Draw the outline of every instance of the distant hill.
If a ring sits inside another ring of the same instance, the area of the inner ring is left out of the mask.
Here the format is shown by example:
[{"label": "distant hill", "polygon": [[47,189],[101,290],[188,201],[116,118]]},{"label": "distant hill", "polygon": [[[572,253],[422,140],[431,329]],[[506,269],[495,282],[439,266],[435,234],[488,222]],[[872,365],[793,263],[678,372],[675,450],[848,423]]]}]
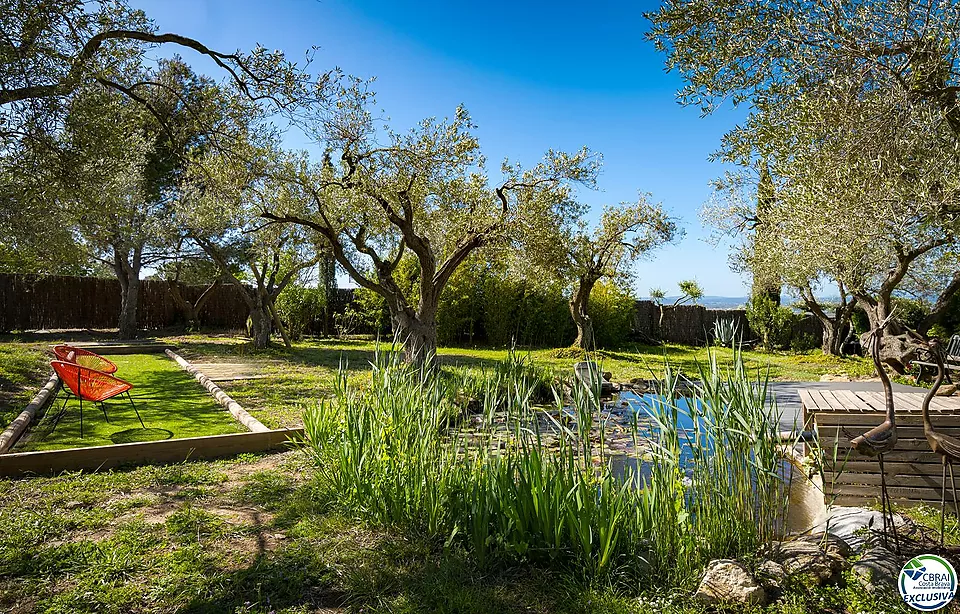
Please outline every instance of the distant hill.
[{"label": "distant hill", "polygon": [[[745,296],[739,297],[705,296],[697,303],[708,309],[743,309],[750,298]],[[803,305],[795,305],[799,300],[784,293],[782,296],[782,306],[789,306],[794,305],[799,310]],[[828,305],[839,301],[839,297],[817,297],[822,305]],[[679,297],[674,296],[663,299],[665,304],[671,304]],[[648,296],[641,300],[651,300]]]},{"label": "distant hill", "polygon": [[[708,309],[731,309],[744,308],[748,300],[748,297],[734,297],[712,296],[704,296],[697,303]],[[664,304],[671,304],[680,297],[675,296],[664,298]],[[650,300],[649,297],[643,297],[644,300]]]}]

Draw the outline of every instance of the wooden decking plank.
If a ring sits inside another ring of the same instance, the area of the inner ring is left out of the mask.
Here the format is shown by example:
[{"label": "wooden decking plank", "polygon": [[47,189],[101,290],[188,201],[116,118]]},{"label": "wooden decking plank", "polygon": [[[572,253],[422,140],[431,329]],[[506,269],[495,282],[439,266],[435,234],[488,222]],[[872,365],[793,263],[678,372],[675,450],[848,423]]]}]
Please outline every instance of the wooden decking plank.
[{"label": "wooden decking plank", "polygon": [[864,402],[851,391],[845,389],[841,390],[835,391],[835,395],[850,409],[860,412],[869,408],[868,404]]},{"label": "wooden decking plank", "polygon": [[894,406],[897,412],[907,412],[911,413],[916,412],[920,412],[920,403],[915,399],[914,399],[912,394],[908,393],[894,392]]},{"label": "wooden decking plank", "polygon": [[821,393],[827,402],[830,408],[835,411],[845,411],[849,409],[839,397],[838,399],[834,391],[826,390],[825,391],[821,391]]},{"label": "wooden decking plank", "polygon": [[833,411],[830,405],[820,390],[811,390],[810,392],[811,396],[815,399],[819,407],[819,411]]},{"label": "wooden decking plank", "polygon": [[[818,413],[818,425],[824,427],[836,425],[853,426],[861,426],[878,425],[884,421],[884,416],[875,412],[862,413],[835,412],[831,413]],[[931,419],[937,427],[956,428],[960,429],[960,415],[944,413],[931,414]],[[922,417],[919,412],[903,413],[897,411],[897,427],[922,427]]]},{"label": "wooden decking plank", "polygon": [[800,397],[802,406],[807,412],[815,411],[820,408],[817,403],[813,398],[809,390],[801,388],[797,389],[798,395]]},{"label": "wooden decking plank", "polygon": [[931,409],[935,409],[939,411],[947,411],[960,412],[960,398],[956,397],[941,397],[935,396],[931,402]]},{"label": "wooden decking plank", "polygon": [[866,391],[851,391],[851,394],[855,395],[865,407],[877,411],[885,411],[885,407],[882,401],[878,404]]}]

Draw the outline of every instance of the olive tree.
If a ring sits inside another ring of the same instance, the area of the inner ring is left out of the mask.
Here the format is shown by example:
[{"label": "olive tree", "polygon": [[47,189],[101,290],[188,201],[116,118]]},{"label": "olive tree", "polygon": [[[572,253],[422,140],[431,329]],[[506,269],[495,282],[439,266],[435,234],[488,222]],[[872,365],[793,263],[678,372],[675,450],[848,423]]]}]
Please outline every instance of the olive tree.
[{"label": "olive tree", "polygon": [[249,311],[249,330],[255,349],[268,347],[275,324],[288,348],[291,344],[276,310],[275,300],[286,287],[301,280],[320,260],[324,252],[322,243],[300,226],[264,224],[260,216],[265,207],[278,206],[295,210],[301,209],[303,204],[295,201],[304,195],[286,182],[278,181],[265,170],[287,156],[276,147],[276,134],[259,130],[255,121],[246,125],[230,153],[212,149],[191,165],[181,187],[177,204],[178,225],[215,265],[222,280],[238,289]]},{"label": "olive tree", "polygon": [[[748,167],[760,160],[770,159],[772,175],[780,181],[772,214],[790,262],[807,282],[827,278],[841,284],[867,313],[874,328],[890,315],[893,296],[912,293],[931,303],[931,316],[921,324],[921,333],[938,320],[950,298],[960,289],[960,270],[956,258],[956,153],[960,147],[960,78],[960,6],[929,0],[914,3],[814,2],[790,0],[773,4],[755,1],[707,4],[685,0],[674,0],[648,16],[654,24],[648,36],[667,54],[667,68],[678,70],[686,81],[679,100],[710,111],[725,99],[750,103],[753,110],[747,122],[726,136],[722,156]],[[907,358],[900,348],[884,359],[899,370]],[[925,275],[927,263],[938,263],[938,276]],[[907,345],[902,334],[887,339]]]},{"label": "olive tree", "polygon": [[[482,249],[512,249],[549,242],[547,238],[579,207],[572,201],[572,183],[593,185],[599,162],[586,149],[570,154],[549,150],[542,161],[528,168],[504,160],[498,180],[490,180],[469,113],[461,106],[451,119],[425,120],[407,133],[396,133],[376,122],[370,111],[371,98],[360,83],[346,81],[326,114],[306,126],[326,155],[318,164],[305,156],[275,168],[273,173],[302,195],[286,203],[264,203],[262,217],[278,224],[291,224],[312,230],[327,243],[335,260],[357,285],[385,298],[395,332],[403,342],[407,361],[422,363],[436,353],[437,311],[441,295],[451,276],[470,255]],[[415,297],[409,298],[402,291],[396,271],[406,254],[414,256],[420,282]]]},{"label": "olive tree", "polygon": [[616,207],[606,207],[592,232],[583,220],[562,239],[558,272],[562,279],[573,282],[569,300],[569,309],[578,332],[573,345],[578,348],[593,349],[595,344],[593,323],[590,316],[589,304],[590,296],[597,282],[604,278],[615,279],[628,284],[631,280],[631,265],[658,247],[673,240],[679,234],[675,223],[658,204],[650,203],[647,195],[641,195],[636,203],[622,203]]},{"label": "olive tree", "polygon": [[691,302],[695,304],[703,297],[704,293],[702,288],[696,280],[691,279],[678,282],[678,288],[681,292],[670,305],[666,303],[667,295],[666,291],[661,288],[651,288],[648,293],[650,298],[659,307],[659,313],[658,326],[662,326],[666,310],[675,308],[686,303]]},{"label": "olive tree", "polygon": [[107,88],[94,84],[77,93],[70,102],[61,147],[67,159],[57,175],[57,197],[48,204],[59,209],[58,215],[80,238],[91,256],[113,270],[121,286],[120,337],[134,337],[138,330],[137,317],[142,271],[154,268],[167,258],[176,238],[173,202],[189,156],[199,154],[208,147],[214,111],[218,111],[216,89],[209,80],[198,76],[179,60],[162,61],[156,70],[141,74],[142,80],[156,85],[140,94],[150,110]]}]

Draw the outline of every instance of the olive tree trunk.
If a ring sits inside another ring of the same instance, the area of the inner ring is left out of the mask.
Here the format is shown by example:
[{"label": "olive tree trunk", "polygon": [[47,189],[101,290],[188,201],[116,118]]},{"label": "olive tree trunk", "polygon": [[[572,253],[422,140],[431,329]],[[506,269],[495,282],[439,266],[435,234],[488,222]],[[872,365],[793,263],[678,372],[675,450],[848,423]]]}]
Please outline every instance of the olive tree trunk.
[{"label": "olive tree trunk", "polygon": [[596,347],[593,323],[589,313],[589,300],[591,292],[597,281],[593,276],[581,278],[569,301],[569,307],[571,315],[577,329],[577,336],[573,344],[574,347],[590,350]]},{"label": "olive tree trunk", "polygon": [[422,366],[432,361],[436,354],[437,344],[436,305],[423,305],[416,312],[409,308],[398,310],[391,309],[391,319],[395,335],[403,344],[405,361],[410,364]]},{"label": "olive tree trunk", "polygon": [[248,332],[251,338],[253,347],[257,349],[263,349],[269,346],[272,330],[272,319],[262,302],[257,301],[250,309],[249,318],[250,322]]},{"label": "olive tree trunk", "polygon": [[118,338],[123,339],[129,339],[136,338],[139,333],[137,314],[141,284],[140,275],[142,264],[142,249],[139,245],[132,250],[127,250],[119,245],[113,245],[114,269],[121,288],[121,307],[118,320]]}]

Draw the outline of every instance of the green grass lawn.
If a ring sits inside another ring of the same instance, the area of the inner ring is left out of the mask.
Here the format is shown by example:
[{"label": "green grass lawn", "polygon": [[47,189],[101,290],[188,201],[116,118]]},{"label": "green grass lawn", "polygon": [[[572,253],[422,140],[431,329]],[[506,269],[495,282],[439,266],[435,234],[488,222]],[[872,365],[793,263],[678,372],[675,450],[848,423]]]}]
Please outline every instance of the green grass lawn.
[{"label": "green grass lawn", "polygon": [[[295,344],[291,352],[277,344],[266,350],[251,350],[248,340],[231,336],[187,335],[161,339],[178,347],[187,360],[254,363],[267,378],[224,382],[220,386],[255,417],[270,428],[300,426],[304,408],[331,394],[337,370],[342,363],[355,378],[368,369],[376,346],[376,342],[365,340],[310,339]],[[805,353],[745,351],[743,356],[747,365],[776,381],[815,381],[825,374],[859,377],[872,374],[874,368],[868,359],[825,356],[817,350]],[[45,352],[53,340],[42,343],[24,343],[0,340],[0,390],[9,389],[6,398],[0,391],[0,414],[7,423],[21,410],[46,379]],[[665,360],[688,375],[696,376],[697,364],[708,360],[708,349],[676,345],[652,346],[635,344],[600,352],[604,369],[612,372],[614,381],[626,381],[638,377],[661,377]],[[506,356],[507,349],[445,347],[438,350],[443,365],[476,368],[490,365]],[[522,350],[535,362],[568,375],[577,358],[551,349]],[[721,348],[716,350],[721,361],[731,361],[732,350]],[[91,423],[97,422],[97,415],[91,411]],[[117,417],[126,417],[126,413],[133,413],[120,410]]]},{"label": "green grass lawn", "polygon": [[124,395],[105,402],[108,421],[97,405],[87,402],[83,403],[83,435],[81,438],[79,402],[71,397],[60,420],[55,420],[63,403],[50,407],[43,418],[16,447],[16,451],[30,451],[56,449],[244,432],[245,428],[234,420],[228,411],[222,408],[194,378],[180,369],[175,362],[162,354],[145,354],[141,355],[119,355],[110,357],[118,366],[117,376],[134,384],[131,394],[146,428],[142,427],[129,401]]},{"label": "green grass lawn", "polygon": [[[278,345],[266,350],[253,351],[244,339],[193,335],[170,339],[188,360],[235,361],[256,363],[268,378],[224,383],[221,387],[258,419],[271,428],[298,426],[305,407],[330,394],[337,370],[342,363],[355,378],[368,369],[376,348],[376,342],[359,340],[313,339],[295,343],[291,352]],[[870,376],[874,371],[868,359],[825,356],[819,350],[804,353],[744,351],[745,364],[760,374],[781,381],[817,381],[823,374],[846,375],[852,377]],[[620,349],[600,351],[604,370],[612,372],[614,381],[628,381],[633,378],[662,377],[665,362],[695,378],[698,364],[705,364],[708,359],[708,349],[676,345],[653,346],[631,345]],[[447,367],[460,366],[480,369],[505,358],[507,349],[445,347],[438,350],[442,364]],[[520,350],[528,354],[534,363],[552,368],[565,375],[571,374],[577,358],[551,349]],[[731,362],[733,350],[720,347],[717,352],[721,362]]]},{"label": "green grass lawn", "polygon": [[9,343],[0,343],[0,420],[3,424],[3,428],[22,411],[49,377],[50,369],[48,362],[53,357],[47,355],[42,347],[35,344]]},{"label": "green grass lawn", "polygon": [[[577,570],[505,561],[480,566],[464,551],[366,522],[339,509],[337,494],[319,477],[308,459],[297,451],[232,459],[18,480],[0,480],[0,570],[0,612],[59,614],[96,613],[290,614],[360,612],[499,614],[705,614],[710,611],[690,601],[690,590],[640,593],[615,579],[595,586],[581,579]],[[765,610],[736,608],[725,611],[777,614],[848,614],[909,611],[886,594],[870,595],[853,583],[846,586],[794,587],[778,602]]]}]

